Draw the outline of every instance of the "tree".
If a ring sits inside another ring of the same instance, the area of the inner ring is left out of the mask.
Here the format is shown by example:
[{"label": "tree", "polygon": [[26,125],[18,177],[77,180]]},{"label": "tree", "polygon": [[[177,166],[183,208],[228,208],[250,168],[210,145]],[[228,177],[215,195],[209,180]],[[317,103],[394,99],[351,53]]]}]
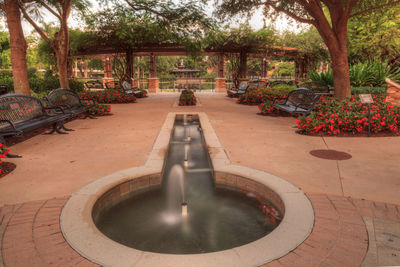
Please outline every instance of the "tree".
[{"label": "tree", "polygon": [[[71,13],[71,9],[75,9],[81,11],[85,10],[89,3],[87,0],[16,0],[25,18],[39,34],[48,44],[55,53],[57,61],[57,67],[59,74],[60,86],[63,88],[69,88],[68,81],[68,66],[69,44],[69,38],[68,19]],[[58,31],[52,37],[47,33],[34,20],[42,10],[45,10],[58,19],[59,27]]]},{"label": "tree", "polygon": [[26,57],[27,45],[24,36],[21,23],[21,14],[19,9],[18,4],[15,0],[2,0],[0,3],[0,8],[5,14],[7,21],[8,28],[10,36],[10,43],[11,57],[12,69],[14,84],[14,89],[15,93],[25,94],[30,95],[30,89],[27,71]]},{"label": "tree", "polygon": [[353,17],[364,14],[373,10],[377,10],[381,8],[400,4],[400,0],[307,0],[283,0],[279,1],[275,0],[216,0],[219,4],[218,12],[221,16],[232,15],[245,12],[248,13],[259,7],[264,8],[264,14],[273,13],[283,13],[299,22],[313,25],[318,31],[325,43],[329,51],[331,58],[334,76],[335,96],[340,99],[344,99],[350,95],[350,82],[347,43],[347,29],[348,21]]},{"label": "tree", "polygon": [[284,33],[282,38],[278,40],[279,44],[284,46],[295,47],[299,49],[299,53],[295,60],[296,60],[299,68],[299,77],[303,77],[303,76],[308,74],[308,72],[316,69],[318,65],[322,62],[329,61],[329,53],[322,39],[318,33],[315,28],[310,28],[304,30],[299,33],[296,33],[288,31]]},{"label": "tree", "polygon": [[400,6],[394,6],[392,7],[387,7],[369,12],[356,17],[350,21],[348,31],[348,42],[350,63],[355,63],[376,60],[387,61],[391,65],[395,65],[400,66]]}]

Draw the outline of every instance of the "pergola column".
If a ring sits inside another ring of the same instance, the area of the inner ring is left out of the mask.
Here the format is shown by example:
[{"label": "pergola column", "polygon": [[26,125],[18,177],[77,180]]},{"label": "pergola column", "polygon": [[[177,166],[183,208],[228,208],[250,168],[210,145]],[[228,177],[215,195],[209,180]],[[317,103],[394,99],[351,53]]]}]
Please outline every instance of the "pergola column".
[{"label": "pergola column", "polygon": [[269,79],[267,73],[268,67],[267,69],[268,62],[267,58],[261,58],[260,63],[261,63],[261,67],[260,80],[267,82],[268,82]]},{"label": "pergola column", "polygon": [[216,92],[222,93],[226,92],[226,79],[224,76],[224,55],[222,54],[218,54],[218,76],[216,79]]},{"label": "pergola column", "polygon": [[154,54],[150,54],[150,70],[148,82],[148,89],[149,93],[157,93],[160,91],[159,86],[159,78],[157,78],[156,67],[156,57]]},{"label": "pergola column", "polygon": [[104,72],[103,85],[104,87],[106,84],[106,83],[114,80],[112,76],[112,71],[111,58],[109,56],[105,56],[103,59]]},{"label": "pergola column", "polygon": [[239,79],[240,81],[248,79],[247,78],[247,53],[245,51],[241,51],[240,53],[240,57],[239,74]]},{"label": "pergola column", "polygon": [[126,53],[126,65],[127,63],[126,76],[127,82],[132,83],[132,79],[134,71],[133,70],[133,54],[131,50],[127,50]]}]

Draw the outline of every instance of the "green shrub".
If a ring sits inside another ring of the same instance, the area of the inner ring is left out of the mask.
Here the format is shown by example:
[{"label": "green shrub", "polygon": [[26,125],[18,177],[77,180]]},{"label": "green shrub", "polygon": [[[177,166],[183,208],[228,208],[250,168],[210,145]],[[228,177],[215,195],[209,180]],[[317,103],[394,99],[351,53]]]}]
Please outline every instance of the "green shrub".
[{"label": "green shrub", "polygon": [[35,77],[37,76],[37,69],[33,67],[29,67],[27,70],[28,78]]},{"label": "green shrub", "polygon": [[333,72],[331,68],[328,68],[327,72],[324,72],[318,73],[315,71],[309,73],[308,76],[311,80],[312,81],[320,82],[328,85],[332,87],[334,86],[333,77]]},{"label": "green shrub", "polygon": [[[377,61],[371,61],[364,63],[358,63],[350,66],[349,73],[351,86],[356,87],[381,87],[386,85],[385,79],[388,78],[395,80],[400,79],[400,69],[396,69],[385,62]],[[309,78],[313,81],[318,81],[333,86],[333,72],[330,67],[327,72],[318,73],[314,71],[309,73]]]},{"label": "green shrub", "polygon": [[13,82],[13,78],[9,76],[0,76],[0,85],[6,85],[8,89],[8,93],[11,93],[12,92],[14,87]]},{"label": "green shrub", "polygon": [[274,89],[289,91],[296,89],[298,87],[295,85],[288,85],[282,84],[278,84],[276,85],[271,87]]},{"label": "green shrub", "polygon": [[110,114],[111,108],[111,106],[110,105],[102,104],[97,104],[97,105],[89,110],[89,113],[92,115],[98,116],[102,116]]},{"label": "green shrub", "polygon": [[277,112],[277,111],[272,105],[272,101],[268,100],[263,103],[261,103],[258,107],[261,113],[261,114],[265,115],[270,114]]},{"label": "green shrub", "polygon": [[131,103],[136,102],[136,98],[135,96],[130,94],[126,94],[118,90],[106,90],[102,91],[85,91],[80,94],[81,99],[86,100],[94,100],[95,102],[104,104],[105,103],[111,104],[112,103]]},{"label": "green shrub", "polygon": [[276,88],[259,88],[251,87],[247,89],[246,93],[240,96],[239,95],[238,102],[241,104],[246,104],[251,105],[260,104],[265,102],[268,100],[272,101],[276,98],[284,98],[287,96],[288,92],[296,88],[290,85],[283,85],[282,87]]},{"label": "green shrub", "polygon": [[0,77],[4,76],[8,77],[12,77],[12,71],[10,70],[5,69],[1,69],[0,72]]}]

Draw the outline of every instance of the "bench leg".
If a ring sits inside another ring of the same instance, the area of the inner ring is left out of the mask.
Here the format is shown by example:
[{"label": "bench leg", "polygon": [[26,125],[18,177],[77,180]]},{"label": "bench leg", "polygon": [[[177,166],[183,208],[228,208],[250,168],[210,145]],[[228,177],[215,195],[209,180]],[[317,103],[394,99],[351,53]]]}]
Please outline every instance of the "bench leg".
[{"label": "bench leg", "polygon": [[84,119],[88,118],[93,119],[97,119],[97,118],[90,114],[88,110],[85,114],[85,115]]},{"label": "bench leg", "polygon": [[65,126],[63,122],[61,122],[60,125],[61,126],[60,129],[62,129],[66,131],[73,131],[75,130],[65,127]]},{"label": "bench leg", "polygon": [[22,156],[15,154],[9,153],[5,156],[8,158],[22,158]]},{"label": "bench leg", "polygon": [[63,132],[59,129],[61,129],[61,127],[58,123],[54,123],[53,125],[53,129],[46,133],[43,134],[49,135],[54,133],[55,132],[59,133],[60,134],[69,134],[65,132]]}]

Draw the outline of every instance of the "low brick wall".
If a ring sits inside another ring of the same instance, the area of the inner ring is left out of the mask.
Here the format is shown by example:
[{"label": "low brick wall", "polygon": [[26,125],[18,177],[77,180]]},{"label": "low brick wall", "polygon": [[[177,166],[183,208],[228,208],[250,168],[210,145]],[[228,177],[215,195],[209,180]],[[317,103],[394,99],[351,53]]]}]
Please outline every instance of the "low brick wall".
[{"label": "low brick wall", "polygon": [[[95,223],[97,223],[98,218],[100,218],[102,214],[121,202],[131,197],[136,194],[146,192],[151,190],[160,189],[161,185],[161,174],[153,174],[133,179],[116,186],[105,193],[96,201],[92,211],[92,216]],[[273,204],[277,208],[281,214],[284,214],[285,208],[281,198],[273,191],[269,188],[253,180],[247,178],[232,174],[220,172],[215,172],[215,178],[216,186],[244,192],[250,192]]]},{"label": "low brick wall", "polygon": [[136,178],[128,181],[116,186],[108,191],[99,198],[96,202],[93,208],[92,212],[92,216],[95,223],[96,223],[101,214],[108,210],[119,203],[129,198],[135,194],[158,188],[161,186],[161,174],[154,174]]}]

